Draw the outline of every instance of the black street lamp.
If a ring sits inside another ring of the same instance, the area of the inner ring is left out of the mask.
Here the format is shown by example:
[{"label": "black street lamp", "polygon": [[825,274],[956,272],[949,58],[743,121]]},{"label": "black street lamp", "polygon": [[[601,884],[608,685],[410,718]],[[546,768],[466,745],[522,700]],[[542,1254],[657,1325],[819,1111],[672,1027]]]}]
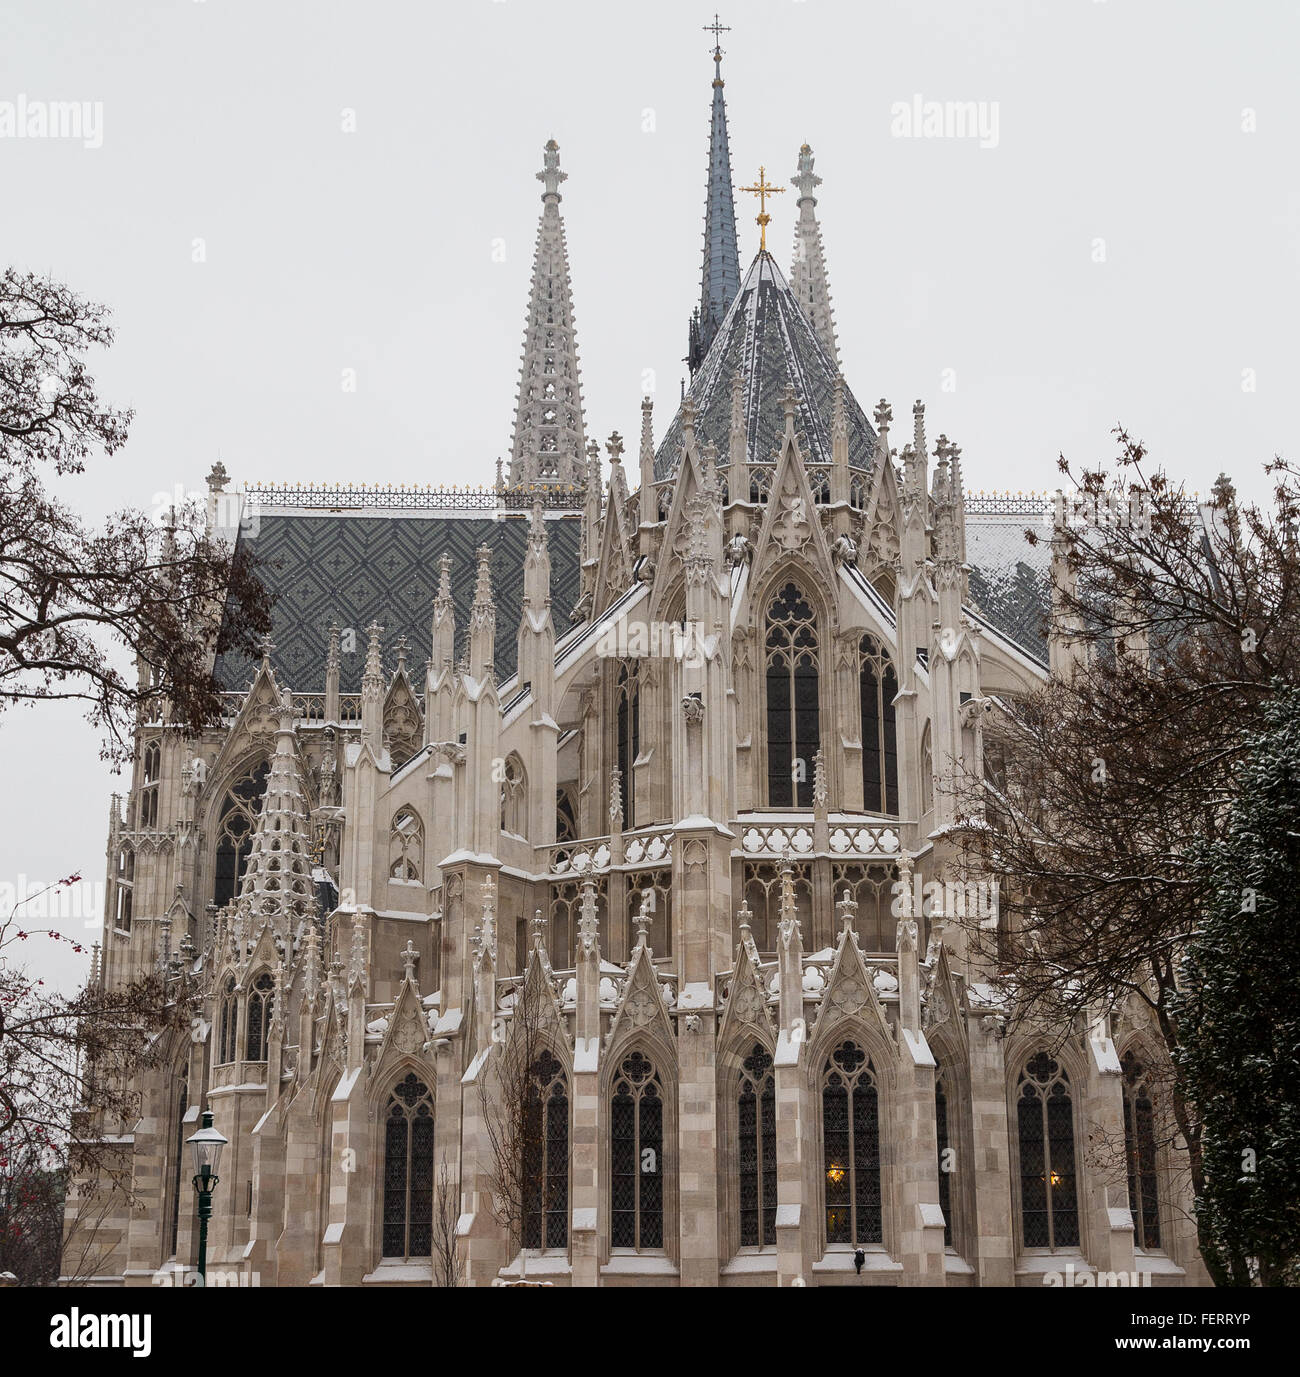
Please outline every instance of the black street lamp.
[{"label": "black street lamp", "polygon": [[212,1192],[220,1180],[217,1174],[222,1151],[229,1141],[213,1127],[213,1111],[205,1110],[202,1115],[202,1127],[187,1140],[192,1152],[195,1173],[193,1184],[198,1196],[199,1233],[198,1271],[201,1285],[206,1282],[206,1254],[208,1221],[211,1215]]}]

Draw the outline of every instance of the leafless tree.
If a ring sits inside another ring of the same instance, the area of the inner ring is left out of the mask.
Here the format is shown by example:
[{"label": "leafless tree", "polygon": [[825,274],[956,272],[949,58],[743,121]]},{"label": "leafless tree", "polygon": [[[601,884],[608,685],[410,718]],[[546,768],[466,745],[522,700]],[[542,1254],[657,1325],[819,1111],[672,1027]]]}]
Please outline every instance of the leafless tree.
[{"label": "leafless tree", "polygon": [[0,920],[0,1172],[13,1165],[31,1183],[37,1171],[55,1172],[73,1193],[87,1177],[102,1178],[102,1193],[85,1203],[91,1213],[116,1195],[130,1206],[129,1179],[124,1181],[112,1136],[139,1113],[138,1076],[168,1059],[177,1035],[189,1028],[192,1016],[190,981],[174,962],[168,971],[156,970],[111,989],[93,981],[73,997],[50,991],[23,959],[33,942],[78,943],[55,930],[24,925],[21,904]]},{"label": "leafless tree", "polygon": [[546,1045],[542,1024],[542,996],[536,984],[519,983],[509,1018],[499,1018],[494,1025],[494,1044],[490,1075],[480,1080],[480,1099],[489,1148],[489,1171],[493,1215],[509,1237],[523,1246],[528,1212],[539,1209],[538,1191],[544,1189],[541,1168],[544,1151],[541,1088],[538,1081],[538,1062]]},{"label": "leafless tree", "polygon": [[435,1283],[441,1287],[458,1287],[461,1283],[464,1268],[457,1244],[457,1229],[459,1218],[459,1188],[444,1152],[440,1158],[434,1204],[433,1231],[433,1252]]},{"label": "leafless tree", "polygon": [[1212,884],[1193,847],[1221,835],[1235,791],[1244,727],[1257,719],[1279,683],[1300,675],[1300,568],[1295,537],[1300,491],[1294,469],[1275,461],[1272,506],[1242,505],[1225,478],[1201,505],[1159,471],[1149,473],[1142,445],[1120,430],[1116,469],[1071,473],[1088,520],[1058,528],[1057,632],[1066,632],[1077,650],[1074,668],[986,721],[984,778],[961,780],[960,861],[1001,879],[999,922],[967,922],[968,947],[1006,986],[1009,1017],[1077,1028],[1132,1001],[1148,1010],[1170,1061],[1158,1070],[1196,1194],[1203,1185],[1199,1119],[1171,1067],[1180,1032],[1172,1006],[1181,955]]},{"label": "leafless tree", "polygon": [[165,529],[166,514],[126,509],[93,530],[67,502],[47,491],[47,481],[79,474],[98,450],[111,457],[125,443],[132,414],[102,403],[87,365],[87,351],[113,343],[106,308],[83,300],[61,283],[9,269],[0,278],[0,711],[15,703],[62,699],[85,702],[88,720],[103,734],[103,755],[119,761],[130,755],[134,727],[142,712],[196,731],[217,717],[220,705],[213,670],[214,655],[230,649],[252,653],[258,636],[270,629],[270,596],[257,576],[247,541],[235,547],[209,535],[197,502],[177,503]]}]

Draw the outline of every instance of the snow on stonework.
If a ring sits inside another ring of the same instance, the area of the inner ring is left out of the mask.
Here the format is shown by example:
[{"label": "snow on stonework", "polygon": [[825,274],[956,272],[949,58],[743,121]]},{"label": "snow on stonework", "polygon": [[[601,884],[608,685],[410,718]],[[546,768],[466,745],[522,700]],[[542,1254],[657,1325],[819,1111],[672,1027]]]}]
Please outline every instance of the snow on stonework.
[{"label": "snow on stonework", "polygon": [[[1023,539],[1042,512],[1034,500],[967,493],[961,451],[923,400],[872,399],[872,379],[842,373],[838,338],[889,338],[872,302],[830,301],[831,249],[860,241],[859,227],[835,219],[836,189],[860,172],[818,155],[796,125],[783,152],[797,228],[791,277],[761,248],[743,273],[734,199],[718,19],[695,113],[710,117],[704,260],[699,280],[650,282],[655,293],[691,307],[691,385],[671,415],[654,396],[601,399],[619,426],[601,440],[587,434],[575,321],[590,280],[568,251],[561,212],[592,216],[602,172],[540,130],[541,172],[513,190],[519,235],[540,208],[529,289],[513,410],[480,416],[486,449],[463,457],[466,486],[429,489],[411,456],[389,456],[397,481],[227,489],[224,469],[209,476],[212,508],[242,503],[241,541],[264,557],[274,629],[259,658],[219,657],[220,712],[193,737],[142,722],[137,775],[109,822],[108,931],[96,981],[120,985],[184,952],[197,983],[193,1023],[161,1040],[135,1116],[96,1127],[117,1145],[135,1200],[106,1207],[96,1276],[115,1284],[197,1256],[188,1167],[176,1155],[204,1106],[230,1144],[208,1236],[208,1268],[268,1287],[465,1284],[641,1285],[1015,1285],[1042,1279],[1047,1236],[1077,1265],[1120,1274],[1158,1268],[1162,1284],[1203,1280],[1181,1176],[1162,1174],[1159,1243],[1135,1252],[1124,1177],[1085,1152],[1096,1124],[1120,1143],[1134,1106],[1115,1067],[1142,1045],[1141,1005],[1082,1030],[1011,1025],[1009,993],[926,896],[969,883],[956,836],[982,823],[955,787],[964,763],[981,760],[987,714],[1039,689],[1061,644],[1046,624],[1049,546]],[[742,78],[726,95],[752,111],[765,87]],[[701,225],[659,225],[693,252]],[[798,106],[803,78],[795,63],[781,89]]]}]

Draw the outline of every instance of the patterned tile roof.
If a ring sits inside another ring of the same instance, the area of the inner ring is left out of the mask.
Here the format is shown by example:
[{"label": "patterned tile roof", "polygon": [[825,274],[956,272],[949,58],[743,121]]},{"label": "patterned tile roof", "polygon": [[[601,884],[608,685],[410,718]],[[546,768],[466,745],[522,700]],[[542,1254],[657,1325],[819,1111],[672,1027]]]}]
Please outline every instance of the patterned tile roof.
[{"label": "patterned tile roof", "polygon": [[[527,513],[502,519],[380,514],[358,515],[262,511],[250,543],[262,561],[261,576],[278,598],[273,611],[272,664],[281,683],[299,693],[323,692],[330,622],[355,632],[354,650],[341,656],[340,692],[358,692],[364,667],[367,625],[376,620],[386,629],[383,640],[386,669],[396,666],[395,642],[400,634],[408,638],[410,670],[418,672],[427,658],[440,555],[450,554],[459,652],[466,635],[476,578],[476,549],[486,543],[493,548],[492,573],[496,607],[495,671],[500,681],[514,673],[529,522]],[[579,520],[569,517],[546,521],[550,552],[552,608],[557,638],[569,629],[569,613],[580,595]],[[250,683],[256,666],[242,656],[222,655],[215,672],[223,688],[236,691]]]},{"label": "patterned tile roof", "polygon": [[[970,572],[970,599],[976,610],[997,630],[1043,665],[1047,664],[1047,619],[1050,608],[1050,523],[1040,515],[1013,513],[974,514],[966,511],[966,551]],[[1025,537],[1025,529],[1033,527],[1042,535],[1037,545],[1030,545]]]},{"label": "patterned tile roof", "polygon": [[[807,435],[812,464],[831,463],[831,416],[836,365],[807,319],[770,254],[760,253],[751,267],[688,391],[697,406],[696,430],[701,445],[716,444],[720,459],[725,463],[729,447],[732,378],[739,368],[745,377],[744,402],[748,462],[763,463],[774,459],[784,427],[781,396],[788,382],[793,384],[800,405],[796,427]],[[875,432],[847,386],[844,393],[849,433],[850,466],[869,470],[875,449]],[[661,481],[676,469],[682,447],[680,409],[657,450],[654,475]]]}]

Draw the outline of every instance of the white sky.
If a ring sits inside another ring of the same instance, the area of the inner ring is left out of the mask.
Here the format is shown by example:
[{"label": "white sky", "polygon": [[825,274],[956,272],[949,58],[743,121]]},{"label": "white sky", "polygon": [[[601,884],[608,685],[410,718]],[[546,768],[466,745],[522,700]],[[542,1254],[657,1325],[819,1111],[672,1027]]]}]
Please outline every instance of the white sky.
[{"label": "white sky", "polygon": [[[104,143],[0,138],[0,258],[51,274],[114,308],[119,342],[94,365],[104,397],[138,411],[128,448],[87,475],[75,493],[88,514],[195,489],[218,456],[237,480],[489,483],[508,450],[544,140],[558,138],[589,434],[636,436],[646,370],[657,383],[656,434],[671,420],[699,276],[712,64],[705,4],[466,0],[449,3],[7,0],[0,54],[0,101],[101,101]],[[930,431],[961,443],[970,488],[1050,489],[1058,452],[1082,462],[1112,453],[1109,430],[1121,420],[1196,489],[1226,468],[1251,495],[1263,495],[1262,462],[1300,451],[1296,335],[1300,194],[1295,171],[1300,98],[1293,72],[1300,20],[1287,0],[1226,5],[1177,0],[1054,0],[1050,3],[735,0],[722,12],[733,174],[747,184],[762,163],[785,186],[804,139],[816,151],[819,201],[845,376],[866,411],[884,394],[905,422],[914,397],[926,399]],[[74,872],[102,880],[110,777],[76,711],[48,708],[0,716],[0,885]],[[892,105],[923,100],[997,102],[998,142],[892,137]],[[769,245],[788,266],[795,196],[774,197]],[[758,245],[750,197],[737,196],[743,271]],[[75,969],[63,956],[43,963],[55,980]],[[339,385],[345,368],[359,372],[355,395]],[[356,133],[341,133],[344,109],[356,111]]]}]

